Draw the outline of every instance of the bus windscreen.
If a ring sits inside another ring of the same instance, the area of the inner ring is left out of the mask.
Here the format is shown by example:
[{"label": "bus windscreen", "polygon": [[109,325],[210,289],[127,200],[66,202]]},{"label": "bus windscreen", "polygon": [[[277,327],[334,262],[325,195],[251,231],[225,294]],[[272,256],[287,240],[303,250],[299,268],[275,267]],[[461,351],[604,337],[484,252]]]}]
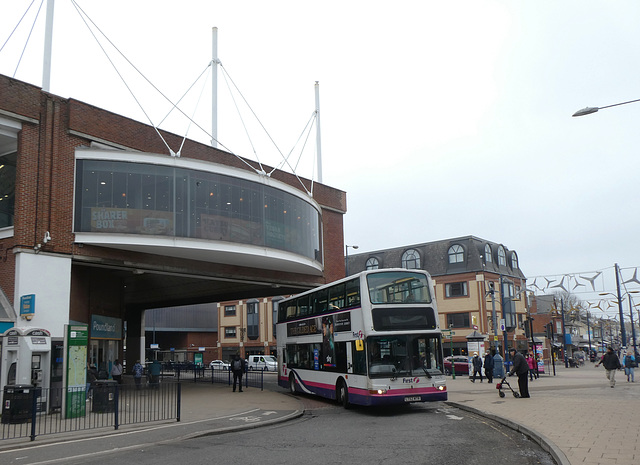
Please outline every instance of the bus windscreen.
[{"label": "bus windscreen", "polygon": [[381,272],[368,275],[367,280],[371,304],[398,303],[431,303],[432,300],[429,288],[429,284],[425,275],[406,271],[392,271],[388,272]]}]

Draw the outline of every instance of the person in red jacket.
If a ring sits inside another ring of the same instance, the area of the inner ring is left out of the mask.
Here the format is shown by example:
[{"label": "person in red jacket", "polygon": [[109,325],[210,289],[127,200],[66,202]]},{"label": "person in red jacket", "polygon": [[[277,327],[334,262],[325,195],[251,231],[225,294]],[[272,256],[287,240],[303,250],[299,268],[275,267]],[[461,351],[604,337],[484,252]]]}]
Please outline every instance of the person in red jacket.
[{"label": "person in red jacket", "polygon": [[530,381],[534,381],[533,380],[538,378],[538,376],[536,368],[537,363],[535,359],[531,353],[528,353],[526,359],[528,365],[529,371],[529,377]]}]

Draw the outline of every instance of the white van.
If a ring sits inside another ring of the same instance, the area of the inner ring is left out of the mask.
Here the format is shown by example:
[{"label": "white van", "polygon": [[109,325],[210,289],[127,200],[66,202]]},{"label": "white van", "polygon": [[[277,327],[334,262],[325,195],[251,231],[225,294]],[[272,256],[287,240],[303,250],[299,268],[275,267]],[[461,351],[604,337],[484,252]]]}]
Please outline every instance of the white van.
[{"label": "white van", "polygon": [[275,357],[270,355],[249,355],[247,361],[247,366],[249,370],[277,371],[277,361]]}]

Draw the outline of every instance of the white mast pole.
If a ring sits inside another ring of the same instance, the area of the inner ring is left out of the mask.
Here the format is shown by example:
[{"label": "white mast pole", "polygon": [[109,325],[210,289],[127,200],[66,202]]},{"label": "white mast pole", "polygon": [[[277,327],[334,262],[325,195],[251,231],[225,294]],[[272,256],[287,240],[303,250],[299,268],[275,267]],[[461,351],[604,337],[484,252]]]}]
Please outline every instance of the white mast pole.
[{"label": "white mast pole", "polygon": [[317,162],[318,182],[321,183],[323,182],[322,177],[322,167],[321,144],[321,138],[320,115],[320,111],[319,88],[319,83],[317,80],[315,83],[315,91],[316,113],[316,121],[317,137],[316,135],[317,143]]},{"label": "white mast pole", "polygon": [[217,36],[218,31],[217,27],[213,27],[212,30],[212,126],[211,131],[212,139],[211,143],[212,147],[217,148],[217,140],[218,136],[217,131],[217,89],[217,74],[219,61],[218,56],[218,41]]},{"label": "white mast pole", "polygon": [[50,92],[51,61],[52,51],[53,20],[54,10],[54,0],[48,0],[47,3],[46,18],[45,41],[43,67],[43,76],[42,89],[46,92]]}]

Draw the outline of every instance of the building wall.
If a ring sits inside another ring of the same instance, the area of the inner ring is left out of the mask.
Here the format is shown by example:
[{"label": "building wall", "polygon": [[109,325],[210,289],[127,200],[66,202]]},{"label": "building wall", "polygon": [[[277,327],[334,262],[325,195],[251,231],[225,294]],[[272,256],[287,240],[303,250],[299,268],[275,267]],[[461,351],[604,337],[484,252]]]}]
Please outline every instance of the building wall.
[{"label": "building wall", "polygon": [[[232,301],[222,302],[218,304],[219,332],[219,354],[221,359],[229,359],[229,354],[239,351],[242,357],[252,354],[271,354],[275,351],[276,341],[273,327],[274,323],[273,318],[273,304],[271,298],[260,298],[258,302],[259,326],[259,338],[254,340],[250,340],[247,335],[247,301]],[[225,316],[225,306],[235,306],[236,314],[232,316]],[[225,337],[225,328],[235,328],[236,332],[236,337]]]},{"label": "building wall", "polygon": [[[468,325],[463,327],[453,327],[453,354],[466,354],[467,337],[476,331],[485,336],[485,349],[489,350],[493,342],[494,334],[491,297],[486,293],[489,289],[489,282],[493,282],[496,290],[495,301],[498,329],[498,346],[504,348],[504,335],[499,326],[503,315],[499,286],[501,279],[512,282],[516,292],[521,292],[513,301],[518,322],[526,320],[527,310],[524,294],[526,279],[520,268],[513,268],[511,258],[516,253],[500,244],[471,236],[466,236],[419,244],[415,244],[369,252],[349,255],[349,270],[351,274],[365,270],[369,259],[374,258],[378,260],[379,268],[403,268],[402,258],[406,251],[413,250],[418,253],[420,260],[420,268],[430,273],[433,278],[439,315],[439,321],[441,329],[448,329],[448,315],[468,315]],[[518,326],[507,333],[507,345],[526,349],[526,339],[523,327]],[[446,285],[453,283],[466,283],[466,295],[446,297]],[[461,245],[464,251],[464,257],[460,262],[450,263],[448,252],[452,245]],[[503,266],[497,263],[497,251],[500,246],[505,250],[507,261]],[[486,244],[490,246],[493,254],[489,262],[484,256]],[[444,345],[446,355],[450,354],[450,343]]]},{"label": "building wall", "polygon": [[[223,282],[231,282],[236,279],[259,283],[268,288],[269,282],[303,288],[317,286],[344,276],[342,244],[342,219],[346,209],[346,192],[277,170],[270,177],[270,183],[280,182],[300,191],[310,190],[322,213],[322,224],[324,269],[314,274],[265,270],[245,265],[221,264],[114,248],[100,247],[77,242],[73,227],[73,214],[76,149],[98,143],[127,150],[169,155],[168,150],[153,127],[72,99],[65,99],[42,91],[38,87],[0,75],[0,115],[23,124],[17,136],[18,158],[16,172],[14,228],[0,234],[0,286],[15,309],[24,293],[37,293],[36,313],[31,325],[53,326],[52,337],[62,337],[62,326],[69,321],[89,323],[92,313],[125,319],[130,312],[136,320],[145,308],[179,304],[178,299],[192,299],[188,303],[202,302],[206,295],[189,295],[189,285],[176,284],[182,293],[169,296],[170,286],[161,287],[157,292],[137,289],[130,272],[141,266],[158,271],[157,276],[169,274],[218,278]],[[180,156],[185,159],[201,160],[251,172],[252,160],[241,160],[235,155],[186,139]],[[182,142],[181,136],[161,131],[163,138],[176,150]],[[245,298],[239,288],[228,285],[223,295]],[[47,231],[52,239],[46,244],[43,240]],[[273,336],[265,333],[265,340]]]}]

